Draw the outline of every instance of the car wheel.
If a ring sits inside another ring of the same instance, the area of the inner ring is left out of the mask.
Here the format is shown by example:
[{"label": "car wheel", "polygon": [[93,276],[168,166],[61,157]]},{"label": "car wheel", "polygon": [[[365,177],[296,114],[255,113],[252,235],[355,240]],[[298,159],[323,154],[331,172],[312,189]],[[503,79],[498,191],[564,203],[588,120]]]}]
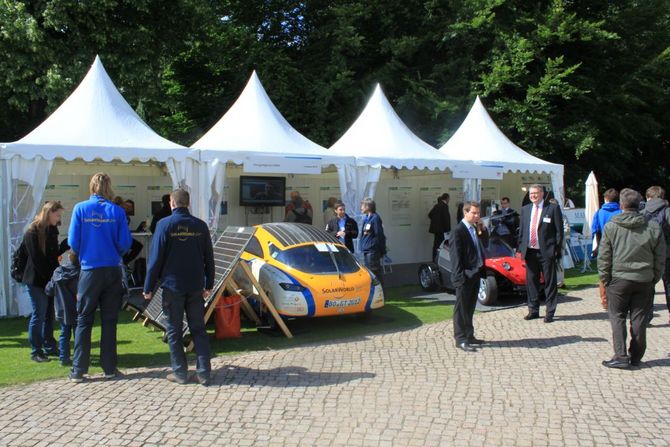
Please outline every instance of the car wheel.
[{"label": "car wheel", "polygon": [[489,306],[493,304],[497,301],[498,293],[498,286],[497,281],[494,275],[488,275],[480,279],[480,288],[478,294],[478,301],[483,305]]},{"label": "car wheel", "polygon": [[429,292],[433,292],[437,290],[439,286],[439,275],[436,269],[436,266],[432,264],[422,264],[419,269],[418,273],[419,277],[419,282],[423,290]]}]

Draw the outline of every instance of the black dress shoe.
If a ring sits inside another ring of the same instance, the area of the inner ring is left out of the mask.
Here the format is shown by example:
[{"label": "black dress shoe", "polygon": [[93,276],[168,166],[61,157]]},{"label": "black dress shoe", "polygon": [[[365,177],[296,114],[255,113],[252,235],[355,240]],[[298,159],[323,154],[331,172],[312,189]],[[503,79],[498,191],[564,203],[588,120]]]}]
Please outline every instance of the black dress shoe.
[{"label": "black dress shoe", "polygon": [[554,321],[554,317],[550,315],[546,315],[544,318],[544,323],[552,323]]},{"label": "black dress shoe", "polygon": [[477,349],[466,342],[456,343],[456,347],[466,352],[475,352],[478,350]]},{"label": "black dress shoe", "polygon": [[525,321],[526,320],[531,320],[540,318],[539,313],[529,313],[523,317]]},{"label": "black dress shoe", "polygon": [[602,365],[609,368],[624,369],[629,369],[631,364],[627,361],[613,359],[611,360],[606,360],[602,362]]},{"label": "black dress shoe", "polygon": [[479,339],[472,337],[474,338],[472,338],[468,340],[468,344],[473,345],[482,345],[486,343],[484,340]]}]

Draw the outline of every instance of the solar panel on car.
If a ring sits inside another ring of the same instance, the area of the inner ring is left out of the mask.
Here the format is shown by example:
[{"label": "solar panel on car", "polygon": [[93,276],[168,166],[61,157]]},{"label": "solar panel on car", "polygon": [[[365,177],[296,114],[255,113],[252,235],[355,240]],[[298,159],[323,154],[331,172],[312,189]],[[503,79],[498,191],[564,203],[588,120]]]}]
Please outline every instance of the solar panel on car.
[{"label": "solar panel on car", "polygon": [[322,242],[326,242],[341,243],[338,239],[329,233],[325,231],[308,224],[294,223],[269,223],[261,225],[266,230],[284,246],[288,246],[317,241]]}]

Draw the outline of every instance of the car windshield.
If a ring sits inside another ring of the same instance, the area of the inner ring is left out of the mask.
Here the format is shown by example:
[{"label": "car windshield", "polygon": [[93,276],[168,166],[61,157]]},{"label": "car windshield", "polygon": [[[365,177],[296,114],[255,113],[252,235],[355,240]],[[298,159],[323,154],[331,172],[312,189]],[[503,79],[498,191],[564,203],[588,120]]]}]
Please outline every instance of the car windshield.
[{"label": "car windshield", "polygon": [[489,239],[488,246],[485,247],[485,254],[487,258],[513,257],[514,255],[513,251],[510,246],[505,243],[504,241],[498,238],[493,237]]},{"label": "car windshield", "polygon": [[358,271],[360,267],[351,253],[344,247],[329,243],[318,243],[281,250],[274,245],[270,245],[270,255],[277,261],[290,267],[306,273],[319,274],[329,274],[344,273],[353,273]]}]

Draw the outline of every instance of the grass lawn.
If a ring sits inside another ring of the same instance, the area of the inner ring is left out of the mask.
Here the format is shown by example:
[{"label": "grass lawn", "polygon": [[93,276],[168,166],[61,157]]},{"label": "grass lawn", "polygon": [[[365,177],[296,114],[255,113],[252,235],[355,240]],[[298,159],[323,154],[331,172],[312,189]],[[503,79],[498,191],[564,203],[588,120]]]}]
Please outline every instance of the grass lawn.
[{"label": "grass lawn", "polygon": [[[428,299],[407,298],[419,294],[420,288],[415,285],[388,288],[385,307],[375,312],[365,321],[356,316],[349,316],[293,321],[288,324],[295,338],[289,340],[280,334],[261,332],[251,325],[242,328],[242,337],[238,339],[220,340],[210,337],[211,349],[214,356],[230,355],[245,352],[280,349],[329,340],[343,340],[385,332],[402,330],[451,319],[454,306]],[[31,361],[27,332],[28,319],[24,318],[0,319],[0,386],[5,386],[67,376],[69,368],[60,366],[57,358],[48,363],[38,364]],[[162,334],[131,320],[132,314],[122,310],[118,328],[119,369],[138,367],[169,366],[168,346],[160,340]],[[578,269],[566,270],[564,293],[597,284],[597,273],[582,274]],[[93,332],[91,374],[101,373],[98,359],[99,347],[99,326],[95,325]],[[214,328],[212,323],[208,331],[213,334]],[[59,331],[54,335],[58,337]]]},{"label": "grass lawn", "polygon": [[[386,305],[378,311],[373,312],[369,318],[364,320],[356,316],[349,316],[293,321],[288,324],[295,338],[289,340],[280,334],[260,332],[253,326],[242,327],[242,337],[238,339],[217,340],[213,337],[214,325],[209,326],[211,348],[213,356],[229,355],[245,352],[287,348],[316,342],[361,337],[377,333],[401,330],[446,320],[452,317],[453,306],[427,299],[406,298],[420,291],[418,285],[389,288],[386,299]],[[0,386],[5,386],[53,378],[64,378],[70,369],[60,366],[58,360],[53,357],[51,362],[39,364],[31,362],[27,331],[28,318],[0,319]],[[170,361],[167,345],[161,341],[161,333],[133,321],[131,312],[121,311],[118,329],[119,369],[136,367],[169,366]],[[96,321],[92,337],[91,375],[101,373],[98,356],[100,331]],[[57,329],[55,336],[60,335]]]}]

